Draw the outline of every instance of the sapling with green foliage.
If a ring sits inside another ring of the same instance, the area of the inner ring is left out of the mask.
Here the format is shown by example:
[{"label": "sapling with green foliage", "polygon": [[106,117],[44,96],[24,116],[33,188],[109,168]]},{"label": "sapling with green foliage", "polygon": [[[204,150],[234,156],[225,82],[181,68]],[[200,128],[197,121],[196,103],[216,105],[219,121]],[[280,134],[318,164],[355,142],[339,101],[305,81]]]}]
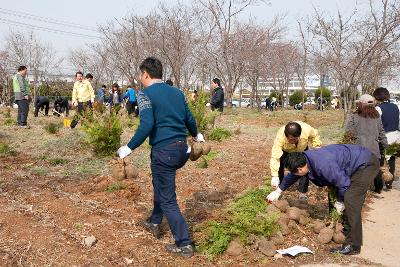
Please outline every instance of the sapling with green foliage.
[{"label": "sapling with green foliage", "polygon": [[200,240],[197,241],[199,251],[212,258],[223,253],[227,248],[230,241],[237,237],[245,245],[250,244],[249,235],[255,235],[269,237],[279,228],[277,224],[278,219],[275,215],[267,214],[266,211],[267,204],[265,200],[265,196],[272,191],[269,185],[255,189],[251,189],[244,194],[233,201],[226,210],[223,210],[219,220],[215,220],[208,221],[197,227],[196,231],[200,233]]},{"label": "sapling with green foliage", "polygon": [[106,114],[108,115],[101,116],[96,119],[92,120],[87,120],[84,125],[83,129],[87,134],[87,138],[88,142],[92,145],[95,153],[100,156],[107,156],[114,155],[117,150],[120,146],[120,141],[123,130],[118,116],[113,114]]},{"label": "sapling with green foliage", "polygon": [[55,134],[58,133],[58,132],[61,127],[61,125],[59,124],[55,124],[57,123],[49,122],[51,123],[47,123],[44,128],[47,132],[51,134]]},{"label": "sapling with green foliage", "polygon": [[229,138],[232,134],[233,133],[229,130],[221,127],[217,127],[212,130],[208,137],[211,141],[212,140],[220,142],[225,139]]},{"label": "sapling with green foliage", "polygon": [[215,121],[216,117],[220,114],[218,111],[211,111],[206,105],[208,101],[208,96],[205,92],[201,91],[200,91],[195,101],[188,101],[188,105],[190,110],[196,121],[197,127],[199,132],[204,133],[214,126]]}]

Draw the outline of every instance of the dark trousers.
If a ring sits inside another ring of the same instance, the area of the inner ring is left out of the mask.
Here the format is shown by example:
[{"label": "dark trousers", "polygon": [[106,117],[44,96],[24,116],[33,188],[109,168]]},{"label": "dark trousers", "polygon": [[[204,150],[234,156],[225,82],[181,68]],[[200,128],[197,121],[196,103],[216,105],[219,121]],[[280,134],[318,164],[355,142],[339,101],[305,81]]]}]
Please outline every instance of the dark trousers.
[{"label": "dark trousers", "polygon": [[135,115],[138,115],[138,110],[136,109],[137,103],[136,101],[130,102],[132,101],[127,101],[126,106],[127,112],[128,110],[128,115],[130,115],[135,112]]},{"label": "dark trousers", "polygon": [[[283,180],[284,176],[284,170],[287,157],[290,154],[287,152],[283,151],[283,154],[280,159],[280,167],[278,173],[280,182]],[[299,180],[298,191],[302,193],[307,193],[308,191],[309,184],[309,180],[306,175],[302,177],[300,177]],[[308,150],[308,148],[305,149]]]},{"label": "dark trousers", "polygon": [[77,110],[77,114],[74,116],[72,121],[71,122],[71,128],[75,128],[79,121],[79,117],[84,115],[84,112],[87,111],[88,107],[90,109],[92,109],[92,105],[91,101],[86,101],[88,102],[78,102]]},{"label": "dark trousers", "polygon": [[362,246],[362,224],[361,211],[365,200],[366,194],[373,180],[376,176],[379,170],[379,161],[377,157],[372,155],[370,160],[366,167],[358,170],[351,176],[351,182],[350,186],[344,195],[345,213],[350,228],[347,236],[346,237],[345,244],[350,244],[356,246]]},{"label": "dark trousers", "polygon": [[17,122],[19,126],[26,126],[27,124],[27,120],[29,109],[29,103],[27,99],[23,99],[21,100],[17,100],[16,102],[18,106]]},{"label": "dark trousers", "polygon": [[179,208],[176,197],[176,184],[175,182],[176,170],[184,166],[190,156],[187,152],[188,147],[185,141],[178,141],[161,148],[152,149],[151,156],[151,163],[152,179],[154,194],[154,206],[150,221],[154,224],[160,224],[164,215],[165,215],[167,220],[176,244],[179,247],[188,245],[192,243],[189,233],[188,227],[184,218]]},{"label": "dark trousers", "polygon": [[35,107],[34,116],[37,117],[38,117],[39,110],[43,111],[44,108],[45,112],[45,116],[48,116],[49,108],[49,102],[44,102],[46,103],[40,103]]}]

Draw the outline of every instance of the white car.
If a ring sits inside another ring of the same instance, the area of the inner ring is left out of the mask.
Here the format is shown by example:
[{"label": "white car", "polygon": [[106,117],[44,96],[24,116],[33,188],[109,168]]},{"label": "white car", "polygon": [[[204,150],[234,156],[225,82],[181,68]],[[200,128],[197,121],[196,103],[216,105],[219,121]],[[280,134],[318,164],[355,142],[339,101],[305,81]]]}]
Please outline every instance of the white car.
[{"label": "white car", "polygon": [[[240,107],[250,107],[250,99],[246,98],[242,98]],[[232,107],[239,107],[239,100],[232,100]]]}]

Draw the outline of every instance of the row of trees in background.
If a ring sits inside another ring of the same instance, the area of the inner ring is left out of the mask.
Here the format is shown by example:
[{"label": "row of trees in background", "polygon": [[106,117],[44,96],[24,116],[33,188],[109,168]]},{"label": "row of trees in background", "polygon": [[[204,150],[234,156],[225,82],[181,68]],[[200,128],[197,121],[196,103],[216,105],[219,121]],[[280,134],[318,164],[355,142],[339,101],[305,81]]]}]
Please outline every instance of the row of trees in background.
[{"label": "row of trees in background", "polygon": [[[313,16],[298,21],[297,34],[292,40],[287,38],[288,30],[285,26],[285,16],[276,16],[267,23],[262,23],[252,18],[244,20],[240,16],[249,6],[259,4],[259,0],[199,0],[186,5],[181,3],[171,6],[163,4],[146,16],[128,15],[123,18],[108,22],[100,27],[101,39],[97,42],[71,51],[68,61],[77,69],[94,74],[95,85],[121,80],[132,81],[138,78],[138,65],[146,56],[155,56],[161,59],[165,67],[164,79],[171,78],[179,88],[187,88],[192,84],[202,87],[209,84],[211,79],[216,76],[221,79],[225,90],[225,95],[229,103],[236,89],[242,90],[240,84],[244,83],[248,84],[257,103],[259,95],[258,79],[271,80],[271,86],[281,93],[288,95],[290,79],[297,77],[301,83],[303,100],[306,94],[306,75],[311,74],[318,74],[322,77],[328,75],[334,82],[339,94],[343,96],[345,111],[349,110],[356,95],[358,85],[369,92],[379,85],[383,85],[397,74],[400,66],[399,44],[400,32],[400,2],[394,0],[370,1],[366,12],[355,11],[345,17],[339,9],[336,16],[331,17],[316,9]],[[27,65],[36,82],[47,75],[59,62],[54,55],[54,50],[50,45],[39,42],[32,33],[28,36],[17,33],[10,33],[6,47],[0,53],[0,78],[2,84],[6,79],[8,66]]]}]

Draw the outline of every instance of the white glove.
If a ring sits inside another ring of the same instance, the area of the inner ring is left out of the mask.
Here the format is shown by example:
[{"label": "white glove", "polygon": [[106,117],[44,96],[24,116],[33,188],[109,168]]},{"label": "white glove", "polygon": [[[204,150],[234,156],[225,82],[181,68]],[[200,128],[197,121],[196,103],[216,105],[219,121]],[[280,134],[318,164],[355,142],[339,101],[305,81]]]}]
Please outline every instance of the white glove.
[{"label": "white glove", "polygon": [[122,159],[129,155],[132,151],[129,147],[125,145],[125,146],[120,147],[117,152],[118,156]]},{"label": "white glove", "polygon": [[206,107],[210,107],[211,105],[212,104],[208,103],[207,102]]},{"label": "white glove", "polygon": [[73,102],[72,105],[76,107],[77,105],[78,107],[78,103],[77,102]]},{"label": "white glove", "polygon": [[196,137],[194,139],[195,142],[205,142],[204,136],[200,133],[198,133]]},{"label": "white glove", "polygon": [[271,186],[275,187],[276,188],[278,187],[280,182],[279,177],[275,176],[274,175],[271,179]]},{"label": "white glove", "polygon": [[275,191],[271,192],[267,197],[268,202],[272,202],[278,200],[282,192],[282,190],[278,187]]},{"label": "white glove", "polygon": [[340,202],[336,201],[334,205],[335,208],[339,214],[342,214],[345,208],[345,206],[343,202]]}]

